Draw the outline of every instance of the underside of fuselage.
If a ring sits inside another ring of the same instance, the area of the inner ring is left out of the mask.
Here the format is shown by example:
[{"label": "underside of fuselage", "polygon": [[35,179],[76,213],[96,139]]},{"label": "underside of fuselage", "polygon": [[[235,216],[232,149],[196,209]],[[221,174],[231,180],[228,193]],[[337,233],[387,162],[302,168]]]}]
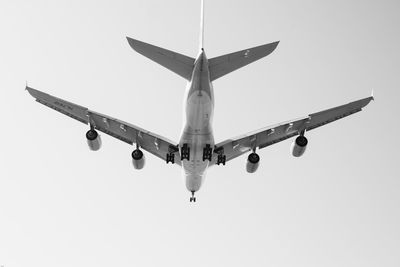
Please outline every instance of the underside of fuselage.
[{"label": "underside of fuselage", "polygon": [[208,60],[203,50],[202,50],[196,60],[191,79],[187,88],[184,101],[185,113],[184,124],[179,146],[187,148],[188,157],[182,160],[183,173],[187,189],[192,192],[197,192],[200,188],[203,182],[210,160],[204,159],[204,148],[214,146],[214,140],[212,128],[212,123],[214,104],[214,95],[209,73]]}]

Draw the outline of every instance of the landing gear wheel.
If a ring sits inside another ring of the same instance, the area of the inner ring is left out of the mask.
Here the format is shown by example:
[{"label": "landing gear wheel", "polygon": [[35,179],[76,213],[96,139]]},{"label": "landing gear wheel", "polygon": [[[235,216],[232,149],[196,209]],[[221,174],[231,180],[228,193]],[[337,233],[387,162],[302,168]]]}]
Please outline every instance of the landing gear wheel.
[{"label": "landing gear wheel", "polygon": [[212,149],[210,145],[211,144],[206,144],[206,147],[203,148],[203,161],[207,160],[211,161],[212,157]]},{"label": "landing gear wheel", "polygon": [[183,144],[183,146],[181,148],[181,160],[187,159],[189,162],[190,158],[190,147],[189,149],[188,144]]},{"label": "landing gear wheel", "polygon": [[169,153],[167,154],[166,155],[166,163],[168,164],[170,161],[173,165],[175,162],[175,154],[173,153]]},{"label": "landing gear wheel", "polygon": [[192,197],[190,197],[190,202],[196,202],[196,197],[194,196],[195,192],[196,191],[191,191],[192,195]]},{"label": "landing gear wheel", "polygon": [[226,155],[219,154],[221,155],[218,155],[217,161],[217,165],[223,164],[224,166],[226,162]]}]

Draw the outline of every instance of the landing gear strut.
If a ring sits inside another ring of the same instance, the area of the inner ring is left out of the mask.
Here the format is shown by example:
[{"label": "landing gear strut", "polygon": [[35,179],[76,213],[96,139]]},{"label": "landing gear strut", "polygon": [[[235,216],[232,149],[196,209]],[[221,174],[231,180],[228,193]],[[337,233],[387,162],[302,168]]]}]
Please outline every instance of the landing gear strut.
[{"label": "landing gear strut", "polygon": [[188,144],[185,143],[181,148],[181,160],[187,159],[189,162],[190,158],[190,147],[189,149]]},{"label": "landing gear strut", "polygon": [[207,147],[203,148],[203,161],[207,160],[211,161],[212,159],[212,149],[210,145],[211,144],[206,144],[206,146]]},{"label": "landing gear strut", "polygon": [[191,191],[192,195],[192,197],[190,197],[190,202],[196,202],[196,197],[194,196],[195,192],[196,191]]}]

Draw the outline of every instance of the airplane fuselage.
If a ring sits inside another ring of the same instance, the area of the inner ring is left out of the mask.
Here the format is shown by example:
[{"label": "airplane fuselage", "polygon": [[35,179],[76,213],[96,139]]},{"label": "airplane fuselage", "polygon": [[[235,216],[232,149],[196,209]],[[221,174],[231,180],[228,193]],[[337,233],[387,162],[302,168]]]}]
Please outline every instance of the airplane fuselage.
[{"label": "airplane fuselage", "polygon": [[181,148],[185,143],[190,149],[190,156],[189,160],[185,159],[182,162],[183,173],[187,189],[193,193],[199,190],[205,177],[206,171],[209,164],[209,160],[203,160],[203,149],[208,145],[214,148],[214,139],[213,135],[212,124],[214,105],[214,96],[213,87],[211,82],[208,64],[208,60],[203,50],[202,50],[196,60],[193,71],[192,77],[186,89],[184,101],[184,124],[179,145]]}]

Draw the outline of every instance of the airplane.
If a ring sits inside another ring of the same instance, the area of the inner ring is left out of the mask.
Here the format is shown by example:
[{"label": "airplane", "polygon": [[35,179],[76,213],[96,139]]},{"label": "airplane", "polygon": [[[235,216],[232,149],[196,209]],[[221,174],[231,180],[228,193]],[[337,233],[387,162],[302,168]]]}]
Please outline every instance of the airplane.
[{"label": "airplane", "polygon": [[373,95],[350,103],[315,113],[293,120],[264,128],[217,143],[214,141],[212,124],[213,118],[214,102],[213,81],[266,56],[272,53],[278,45],[279,41],[208,59],[204,49],[204,0],[201,0],[200,44],[198,55],[194,58],[128,37],[128,43],[135,51],[159,64],[187,80],[188,84],[184,96],[185,116],[179,144],[159,135],[134,125],[97,112],[84,107],[47,94],[26,85],[26,90],[40,103],[85,124],[90,127],[86,134],[87,143],[91,150],[96,151],[100,149],[102,143],[98,130],[136,147],[131,154],[133,167],[141,170],[145,164],[144,150],[166,162],[178,165],[182,168],[187,190],[191,193],[190,202],[196,202],[195,194],[201,187],[205,177],[207,169],[215,165],[224,165],[231,160],[249,152],[246,165],[247,172],[254,173],[258,168],[260,161],[260,156],[255,152],[259,150],[297,135],[291,146],[292,156],[297,157],[304,155],[308,142],[305,133],[316,128],[353,114],[360,111],[374,99]]}]

